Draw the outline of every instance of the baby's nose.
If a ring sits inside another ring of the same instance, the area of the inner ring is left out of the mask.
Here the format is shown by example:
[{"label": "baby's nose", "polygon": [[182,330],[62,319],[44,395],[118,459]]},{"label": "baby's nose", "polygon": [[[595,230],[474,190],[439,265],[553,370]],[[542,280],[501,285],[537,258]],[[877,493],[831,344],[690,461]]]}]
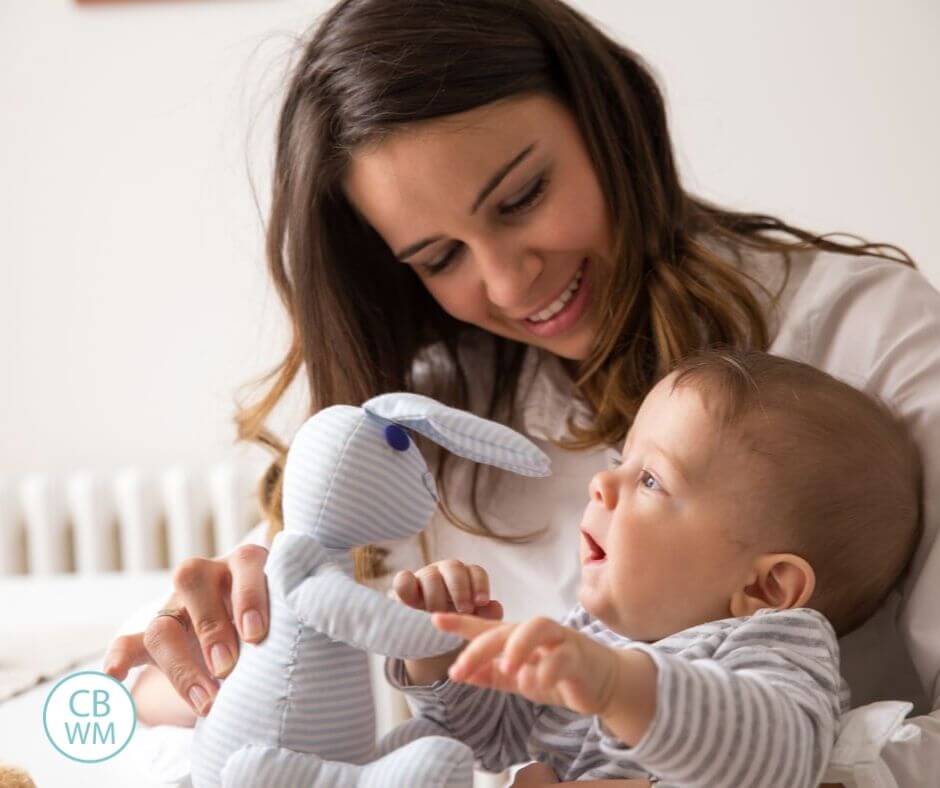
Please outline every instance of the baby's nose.
[{"label": "baby's nose", "polygon": [[616,481],[611,473],[604,471],[596,474],[592,479],[589,486],[589,493],[592,501],[603,505],[610,510],[616,506],[616,499],[617,491]]}]

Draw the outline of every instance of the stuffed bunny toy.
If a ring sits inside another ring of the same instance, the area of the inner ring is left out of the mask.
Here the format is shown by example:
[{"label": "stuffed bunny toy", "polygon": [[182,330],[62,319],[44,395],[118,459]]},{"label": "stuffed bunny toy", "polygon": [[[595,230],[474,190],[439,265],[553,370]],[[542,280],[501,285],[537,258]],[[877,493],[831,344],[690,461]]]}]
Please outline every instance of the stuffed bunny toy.
[{"label": "stuffed bunny toy", "polygon": [[472,784],[473,753],[430,720],[419,717],[400,725],[377,745],[367,651],[405,659],[435,656],[459,647],[461,639],[434,629],[428,613],[408,607],[352,579],[351,547],[412,536],[426,526],[439,500],[433,477],[408,431],[418,432],[457,455],[528,476],[547,476],[550,460],[528,440],[509,428],[415,394],[394,393],[372,398],[360,408],[342,405],[325,408],[304,423],[290,446],[284,473],[283,496],[284,530],[275,536],[265,568],[270,600],[270,631],[261,645],[244,644],[234,671],[223,681],[209,715],[197,722],[192,753],[192,779],[196,788],[215,786],[361,786],[424,786],[466,788]]}]

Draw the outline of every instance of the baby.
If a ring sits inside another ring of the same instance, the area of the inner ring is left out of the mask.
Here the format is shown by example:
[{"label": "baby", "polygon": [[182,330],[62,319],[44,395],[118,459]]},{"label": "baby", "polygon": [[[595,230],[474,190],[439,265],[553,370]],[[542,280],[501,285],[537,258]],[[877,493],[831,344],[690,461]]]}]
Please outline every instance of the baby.
[{"label": "baby", "polygon": [[428,660],[386,662],[386,677],[414,700],[420,712],[472,747],[482,768],[497,772],[517,762],[537,760],[516,784],[639,777],[664,786],[818,786],[833,745],[840,713],[848,707],[848,689],[840,675],[837,639],[869,618],[905,569],[919,536],[919,465],[913,444],[888,410],[855,389],[810,366],[763,353],[711,351],[688,359],[653,388],[641,405],[615,466],[593,476],[582,521],[580,604],[560,623],[540,617],[521,624],[500,623],[501,606],[491,598],[484,570],[449,560],[395,576],[395,589],[403,603],[430,610],[456,610],[433,616],[436,626],[470,641],[460,652]]}]

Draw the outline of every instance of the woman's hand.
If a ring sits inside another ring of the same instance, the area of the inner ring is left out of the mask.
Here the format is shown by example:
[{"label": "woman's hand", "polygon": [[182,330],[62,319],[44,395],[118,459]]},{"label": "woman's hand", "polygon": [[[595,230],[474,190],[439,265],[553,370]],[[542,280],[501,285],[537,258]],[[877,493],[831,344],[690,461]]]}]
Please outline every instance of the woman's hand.
[{"label": "woman's hand", "polygon": [[269,604],[264,566],[267,556],[267,548],[252,544],[242,544],[221,558],[212,559],[195,557],[184,560],[175,570],[173,576],[174,591],[162,610],[169,611],[152,619],[145,631],[118,637],[111,644],[104,658],[104,671],[120,681],[132,666],[150,664],[163,673],[175,690],[198,715],[206,715],[218,690],[217,678],[222,678],[230,673],[238,657],[239,638],[256,644],[266,637],[269,618]]},{"label": "woman's hand", "polygon": [[[401,602],[410,607],[431,612],[461,611],[471,613],[488,620],[500,620],[504,614],[500,602],[490,599],[489,579],[486,571],[476,565],[468,565],[456,560],[443,560],[428,565],[415,572],[399,571],[393,580],[393,589]],[[405,660],[405,669],[412,683],[418,685],[429,685],[446,678],[448,669],[461,650],[457,649],[446,654],[423,659]]]}]

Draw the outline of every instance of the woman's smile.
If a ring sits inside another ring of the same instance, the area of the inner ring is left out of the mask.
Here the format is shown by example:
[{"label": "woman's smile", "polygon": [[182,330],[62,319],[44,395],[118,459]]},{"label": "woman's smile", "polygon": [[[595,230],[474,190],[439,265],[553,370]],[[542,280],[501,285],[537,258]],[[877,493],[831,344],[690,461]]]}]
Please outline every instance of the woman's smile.
[{"label": "woman's smile", "polygon": [[540,337],[551,337],[565,332],[577,323],[589,301],[590,289],[587,273],[588,262],[585,258],[562,293],[545,307],[520,321],[527,330]]},{"label": "woman's smile", "polygon": [[599,329],[595,305],[612,252],[612,236],[606,203],[576,120],[564,104],[551,96],[535,94],[505,100],[471,110],[458,116],[425,122],[406,135],[392,135],[353,154],[344,186],[348,199],[385,240],[397,261],[412,267],[432,296],[453,318],[518,342],[539,346],[562,358],[578,360],[588,357]]}]

